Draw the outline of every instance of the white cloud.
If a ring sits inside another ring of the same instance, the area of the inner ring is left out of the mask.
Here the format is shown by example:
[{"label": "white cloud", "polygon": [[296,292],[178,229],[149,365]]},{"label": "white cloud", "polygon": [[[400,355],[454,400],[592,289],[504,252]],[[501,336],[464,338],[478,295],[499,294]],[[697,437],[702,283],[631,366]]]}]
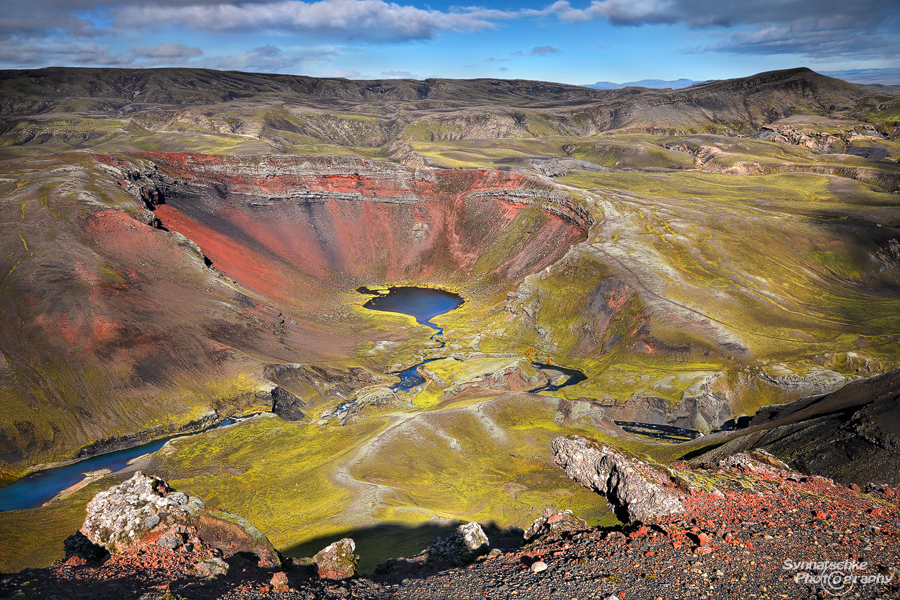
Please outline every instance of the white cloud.
[{"label": "white cloud", "polygon": [[143,46],[133,47],[129,49],[134,55],[141,58],[158,59],[188,59],[203,56],[204,52],[199,47],[188,47],[184,45],[176,43],[166,43],[151,47]]},{"label": "white cloud", "polygon": [[519,12],[528,16],[545,16],[554,15],[564,22],[581,22],[603,18],[617,25],[671,24],[682,23],[695,27],[726,26],[749,24],[787,23],[814,15],[834,15],[845,20],[848,26],[857,26],[879,15],[893,15],[896,20],[900,11],[895,0],[858,0],[852,3],[841,0],[745,0],[741,2],[724,2],[720,0],[593,0],[586,8],[575,8],[566,0],[559,0],[541,10],[526,9]]},{"label": "white cloud", "polygon": [[320,37],[336,37],[347,40],[361,40],[373,42],[400,41],[433,38],[439,30],[449,31],[476,30],[493,27],[492,22],[484,15],[493,15],[498,11],[480,12],[443,12],[389,3],[382,0],[321,0],[309,3],[298,0],[280,0],[273,2],[166,7],[159,5],[125,5],[116,10],[115,25],[118,29],[148,28],[163,20],[198,29],[212,31],[234,31],[265,30],[307,34]]},{"label": "white cloud", "polygon": [[93,42],[88,43],[53,38],[34,43],[24,43],[14,39],[0,39],[0,63],[11,64],[22,66],[72,65],[83,66],[105,66],[116,67],[127,66],[133,63],[134,57],[113,51],[110,46]]},{"label": "white cloud", "polygon": [[[268,54],[258,49],[223,57],[209,56],[209,49],[168,42],[121,51],[113,45],[136,37],[139,30],[160,29],[180,32],[176,42],[184,42],[184,29],[231,36],[230,42],[250,46],[250,35],[261,33],[284,44],[297,43],[310,47],[323,42],[351,47],[434,39],[444,32],[485,31],[517,19],[542,20],[557,26],[602,19],[620,27],[678,23],[703,31],[695,34],[706,37],[691,52],[723,52],[755,55],[790,54],[825,60],[830,54],[849,60],[897,60],[900,28],[900,4],[895,0],[747,0],[738,3],[713,0],[552,0],[542,9],[496,9],[472,6],[431,9],[420,0],[151,0],[147,4],[122,0],[3,0],[0,15],[0,63],[10,66],[42,66],[53,64],[109,66],[201,64],[226,68],[284,70],[313,59],[299,52]],[[556,53],[548,45],[546,52],[519,53],[520,56],[549,56]]]},{"label": "white cloud", "polygon": [[833,61],[838,58],[875,59],[900,55],[900,40],[884,38],[869,31],[850,28],[840,18],[833,17],[821,19],[802,19],[789,24],[773,24],[754,31],[715,31],[711,34],[721,39],[716,42],[687,51],[688,53],[725,52],[740,54],[775,55],[799,55],[815,60]]}]

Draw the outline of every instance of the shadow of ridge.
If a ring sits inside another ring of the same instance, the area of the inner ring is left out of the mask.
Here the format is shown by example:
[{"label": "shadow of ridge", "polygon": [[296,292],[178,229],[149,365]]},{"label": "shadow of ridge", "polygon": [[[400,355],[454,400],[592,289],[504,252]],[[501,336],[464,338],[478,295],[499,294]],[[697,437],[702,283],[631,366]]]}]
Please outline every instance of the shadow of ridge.
[{"label": "shadow of ridge", "polygon": [[[375,567],[392,559],[411,558],[428,549],[436,538],[445,537],[453,533],[464,521],[444,519],[415,524],[395,523],[379,523],[366,527],[352,528],[315,538],[280,550],[285,557],[298,558],[311,557],[330,544],[343,538],[352,538],[356,545],[356,554],[360,556],[358,571],[365,575],[373,574]],[[492,548],[517,548],[523,545],[523,530],[518,527],[503,528],[492,522],[480,525],[488,536]]]}]

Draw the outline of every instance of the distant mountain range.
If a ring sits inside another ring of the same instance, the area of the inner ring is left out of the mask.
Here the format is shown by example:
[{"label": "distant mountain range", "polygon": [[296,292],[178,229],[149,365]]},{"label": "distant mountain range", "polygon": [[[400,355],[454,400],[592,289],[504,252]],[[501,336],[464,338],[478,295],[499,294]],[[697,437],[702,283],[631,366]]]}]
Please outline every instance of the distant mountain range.
[{"label": "distant mountain range", "polygon": [[[820,74],[858,84],[900,85],[900,68],[884,68],[882,69],[863,69],[832,71],[824,71]],[[617,83],[602,81],[584,86],[595,89],[620,89],[628,87],[641,87],[655,89],[680,89],[706,82],[687,79],[669,80],[646,79],[642,80],[623,83]]]},{"label": "distant mountain range", "polygon": [[671,81],[655,79],[644,79],[644,80],[622,83],[617,83],[602,81],[584,86],[596,89],[619,89],[629,87],[641,87],[655,89],[666,89],[664,88],[679,89],[689,87],[698,83],[704,83],[701,81],[697,81],[686,79],[671,80]]}]

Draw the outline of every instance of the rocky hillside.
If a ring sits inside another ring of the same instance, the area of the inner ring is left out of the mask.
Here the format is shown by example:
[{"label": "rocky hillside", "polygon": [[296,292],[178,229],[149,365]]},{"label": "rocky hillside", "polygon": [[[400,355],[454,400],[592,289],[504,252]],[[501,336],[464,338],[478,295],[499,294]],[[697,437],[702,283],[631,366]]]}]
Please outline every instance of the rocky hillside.
[{"label": "rocky hillside", "polygon": [[710,453],[709,460],[745,449],[760,448],[772,453],[800,471],[827,476],[845,485],[865,486],[868,482],[876,481],[893,486],[900,484],[900,451],[897,413],[900,408],[900,372],[894,371],[882,375],[851,383],[834,393],[810,397],[790,404],[770,405],[762,408],[749,423],[747,433]]},{"label": "rocky hillside", "polygon": [[[357,556],[352,538],[332,543],[309,559],[280,562],[263,535],[239,516],[204,512],[203,501],[172,490],[162,481],[140,474],[94,497],[81,530],[66,541],[66,558],[51,567],[0,577],[0,595],[16,598],[112,599],[213,598],[509,598],[595,597],[599,598],[776,597],[890,597],[900,592],[897,491],[887,486],[842,487],[825,478],[801,476],[765,453],[737,454],[709,468],[697,469],[681,463],[662,470],[581,439],[560,438],[554,442],[557,461],[574,479],[587,472],[630,517],[622,527],[591,527],[568,511],[545,508],[526,531],[489,539],[476,522],[459,526],[413,558],[395,557],[364,576],[356,573]],[[647,502],[647,480],[656,479],[655,502]]]},{"label": "rocky hillside", "polygon": [[[410,142],[558,136],[589,136],[612,130],[667,133],[718,133],[752,135],[795,114],[844,121],[839,139],[871,128],[880,135],[896,138],[895,122],[888,115],[896,113],[899,99],[803,69],[771,72],[734,80],[710,82],[680,90],[647,89],[599,90],[544,82],[492,80],[359,81],[185,69],[50,69],[0,72],[0,115],[5,123],[0,133],[11,143],[82,147],[127,141],[127,137],[175,132],[249,136],[282,153],[313,143],[388,149],[395,155],[409,150],[402,145]],[[157,136],[156,144],[168,144]]]}]

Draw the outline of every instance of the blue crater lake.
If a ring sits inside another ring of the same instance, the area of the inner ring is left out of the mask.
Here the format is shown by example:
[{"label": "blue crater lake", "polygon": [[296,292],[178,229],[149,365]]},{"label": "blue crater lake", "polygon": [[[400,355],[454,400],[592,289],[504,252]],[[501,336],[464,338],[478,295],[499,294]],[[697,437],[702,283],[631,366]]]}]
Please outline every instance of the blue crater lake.
[{"label": "blue crater lake", "polygon": [[[464,303],[464,299],[457,294],[439,289],[411,287],[392,287],[387,294],[378,295],[367,301],[363,306],[367,309],[405,314],[414,317],[418,323],[436,330],[436,336],[444,331],[431,322],[432,318],[450,311],[458,307]],[[361,293],[367,293],[366,288],[360,288]]]},{"label": "blue crater lake", "polygon": [[[439,289],[411,287],[391,287],[387,293],[378,295],[366,302],[363,306],[368,309],[409,315],[414,317],[418,323],[436,331],[430,339],[437,341],[444,347],[444,342],[435,338],[443,333],[443,329],[431,322],[432,318],[455,309],[464,303],[464,299],[457,294]],[[429,359],[403,370],[398,374],[401,381],[390,388],[394,391],[408,391],[424,383],[424,378],[416,371],[420,365],[428,363],[438,359]],[[374,293],[363,287],[356,290],[362,293]]]},{"label": "blue crater lake", "polygon": [[[368,309],[406,314],[414,317],[419,324],[432,328],[435,332],[430,339],[437,341],[444,347],[444,342],[435,338],[443,333],[443,329],[432,323],[430,319],[459,307],[465,301],[459,295],[439,289],[411,287],[391,287],[388,293],[382,294],[361,286],[357,291],[366,294],[380,294],[366,302],[363,306]],[[534,393],[544,391],[553,392],[563,388],[586,380],[586,376],[580,371],[563,367],[538,363],[531,363],[536,367],[543,370],[562,372],[567,375],[567,379],[557,384],[550,384],[529,390]],[[401,381],[390,388],[395,391],[408,391],[426,382],[418,372],[418,367],[438,359],[428,359],[398,373]],[[347,403],[348,408],[353,403]]]}]

